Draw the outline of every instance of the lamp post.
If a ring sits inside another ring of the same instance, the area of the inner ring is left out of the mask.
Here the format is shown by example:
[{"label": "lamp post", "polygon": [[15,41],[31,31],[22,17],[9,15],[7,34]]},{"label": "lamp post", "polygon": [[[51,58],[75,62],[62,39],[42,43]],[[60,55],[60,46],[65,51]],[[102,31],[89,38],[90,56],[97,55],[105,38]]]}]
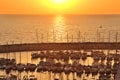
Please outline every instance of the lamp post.
[{"label": "lamp post", "polygon": [[49,33],[47,31],[47,44],[49,41]]},{"label": "lamp post", "polygon": [[81,39],[81,32],[79,30],[78,35],[78,42],[82,42],[80,41]]},{"label": "lamp post", "polygon": [[68,37],[69,39],[68,35],[68,31],[67,33],[67,42],[68,44],[69,40]]},{"label": "lamp post", "polygon": [[[116,55],[117,53],[117,48],[118,36],[118,31],[116,30],[110,30],[109,33],[108,38],[108,42],[111,42],[111,32],[116,32],[115,37],[116,49]],[[110,51],[111,50],[108,50],[108,55]],[[113,41],[114,43],[114,40]]]},{"label": "lamp post", "polygon": [[74,40],[73,34],[72,33],[71,38],[72,36],[72,43]]},{"label": "lamp post", "polygon": [[86,42],[86,38],[87,32],[85,32],[84,35],[84,42]]},{"label": "lamp post", "polygon": [[43,43],[43,34],[41,32],[41,43]]},{"label": "lamp post", "polygon": [[53,42],[55,42],[56,41],[55,30],[53,28]]},{"label": "lamp post", "polygon": [[60,36],[60,41],[63,42],[63,39],[62,32]]},{"label": "lamp post", "polygon": [[37,43],[39,43],[39,40],[38,29],[36,29],[36,35]]},{"label": "lamp post", "polygon": [[111,34],[109,30],[109,35],[108,42],[112,41],[111,40]]},{"label": "lamp post", "polygon": [[[102,26],[100,26],[97,28],[97,33],[96,33],[96,36],[97,36],[97,42],[100,42],[100,37],[102,37],[100,36],[100,30],[101,30]],[[100,29],[100,30],[99,29]]]},{"label": "lamp post", "polygon": [[[112,40],[111,39],[111,33],[112,35],[114,31],[116,37],[117,35],[118,36],[119,31],[117,30],[110,30],[109,33],[108,37],[109,35],[108,40],[108,42],[111,42]],[[115,43],[116,41],[117,40],[119,40],[115,38]],[[114,41],[113,39],[113,43]],[[117,38],[118,38],[119,37],[117,37]]]},{"label": "lamp post", "polygon": [[118,32],[116,32],[116,55],[117,53],[117,49],[118,51],[117,47],[118,37]]}]

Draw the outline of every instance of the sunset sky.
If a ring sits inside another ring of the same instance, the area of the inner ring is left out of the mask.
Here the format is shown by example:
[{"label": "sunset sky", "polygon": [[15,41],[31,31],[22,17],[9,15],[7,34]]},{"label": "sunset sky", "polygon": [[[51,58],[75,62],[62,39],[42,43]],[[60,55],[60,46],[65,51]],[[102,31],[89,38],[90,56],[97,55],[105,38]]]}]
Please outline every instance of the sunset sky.
[{"label": "sunset sky", "polygon": [[0,0],[0,14],[120,14],[120,0]]}]

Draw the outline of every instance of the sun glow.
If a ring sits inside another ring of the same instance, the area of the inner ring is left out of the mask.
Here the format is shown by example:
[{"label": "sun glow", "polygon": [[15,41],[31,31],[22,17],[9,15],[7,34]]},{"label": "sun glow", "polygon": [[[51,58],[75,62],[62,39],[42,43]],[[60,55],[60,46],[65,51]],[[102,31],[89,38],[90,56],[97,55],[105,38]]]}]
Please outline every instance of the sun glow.
[{"label": "sun glow", "polygon": [[66,2],[66,0],[54,0],[52,1],[56,4],[61,4]]},{"label": "sun glow", "polygon": [[42,2],[44,7],[46,7],[50,12],[54,12],[56,14],[62,14],[63,12],[63,14],[67,11],[65,10],[70,10],[76,5],[73,5],[77,2],[76,1],[70,0],[46,0],[48,1],[43,0],[43,2]]}]

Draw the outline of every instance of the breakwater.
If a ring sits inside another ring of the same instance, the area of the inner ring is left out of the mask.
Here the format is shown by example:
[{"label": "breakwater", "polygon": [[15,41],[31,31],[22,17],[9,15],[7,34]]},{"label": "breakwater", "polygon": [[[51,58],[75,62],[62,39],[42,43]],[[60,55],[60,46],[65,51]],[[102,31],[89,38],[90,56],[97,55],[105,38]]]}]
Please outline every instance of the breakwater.
[{"label": "breakwater", "polygon": [[98,49],[103,50],[119,50],[120,48],[120,43],[118,42],[119,43],[113,42],[85,42],[81,43],[78,42],[74,43],[30,43],[16,44],[12,44],[0,45],[0,53],[16,52],[33,51],[48,50],[84,50],[89,49],[100,50]]}]

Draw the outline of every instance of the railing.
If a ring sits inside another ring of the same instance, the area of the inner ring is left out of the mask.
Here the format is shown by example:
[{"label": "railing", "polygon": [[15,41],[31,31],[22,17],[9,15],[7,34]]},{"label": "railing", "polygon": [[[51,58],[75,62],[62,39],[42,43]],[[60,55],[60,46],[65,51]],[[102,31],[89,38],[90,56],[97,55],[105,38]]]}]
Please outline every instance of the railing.
[{"label": "railing", "polygon": [[7,34],[3,33],[3,35],[1,32],[0,36],[1,34],[0,40],[0,44],[16,44],[20,43],[18,44],[25,43],[60,43],[67,42],[65,43],[70,42],[70,43],[74,42],[72,43],[77,42],[117,42],[115,41],[120,42],[120,31],[111,31],[105,32],[101,31],[97,31],[97,36],[96,33],[91,31],[87,32],[81,32],[79,31],[75,33],[69,33],[69,32],[57,34],[57,32],[55,33],[54,31],[54,34],[50,32],[41,33],[41,32],[36,31],[36,33],[32,32],[28,33],[30,32],[26,33],[28,32],[24,33],[5,33]]}]

